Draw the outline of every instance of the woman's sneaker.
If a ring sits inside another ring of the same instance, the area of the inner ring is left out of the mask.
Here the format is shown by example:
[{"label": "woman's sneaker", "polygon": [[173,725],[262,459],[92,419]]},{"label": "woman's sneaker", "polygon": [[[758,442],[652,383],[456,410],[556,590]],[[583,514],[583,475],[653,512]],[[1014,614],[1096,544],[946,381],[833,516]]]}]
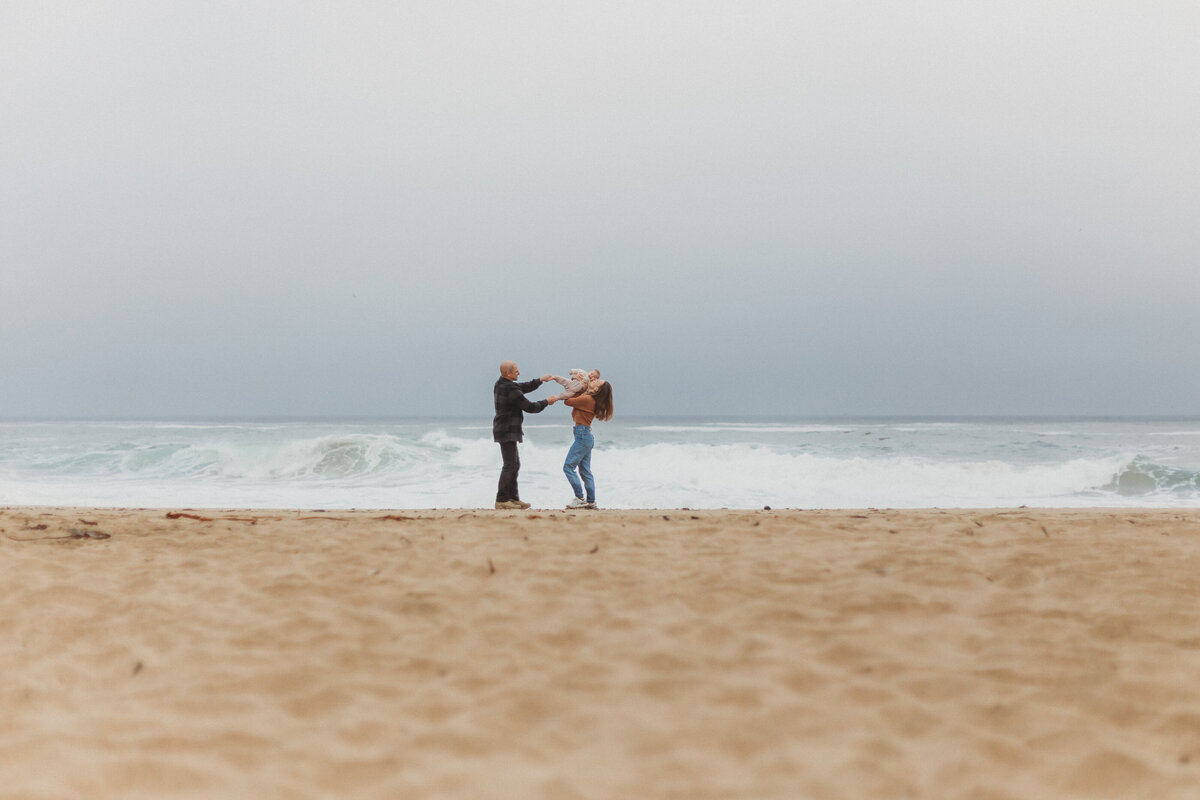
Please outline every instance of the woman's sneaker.
[{"label": "woman's sneaker", "polygon": [[[566,509],[585,508],[589,507],[589,504],[582,498],[575,497],[566,505]],[[594,503],[590,505],[594,508]]]}]

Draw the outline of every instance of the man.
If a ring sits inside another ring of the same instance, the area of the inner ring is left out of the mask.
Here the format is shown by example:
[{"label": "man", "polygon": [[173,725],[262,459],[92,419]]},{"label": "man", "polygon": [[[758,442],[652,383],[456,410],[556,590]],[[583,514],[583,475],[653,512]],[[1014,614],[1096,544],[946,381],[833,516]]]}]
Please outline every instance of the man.
[{"label": "man", "polygon": [[538,413],[556,400],[552,400],[529,401],[524,395],[538,388],[544,383],[553,379],[550,374],[524,383],[515,382],[520,375],[518,365],[511,361],[504,361],[500,366],[500,376],[494,387],[495,416],[493,423],[493,439],[500,445],[503,462],[496,499],[495,509],[528,509],[531,504],[520,501],[518,487],[518,475],[520,467],[518,443],[523,441],[523,412]]}]

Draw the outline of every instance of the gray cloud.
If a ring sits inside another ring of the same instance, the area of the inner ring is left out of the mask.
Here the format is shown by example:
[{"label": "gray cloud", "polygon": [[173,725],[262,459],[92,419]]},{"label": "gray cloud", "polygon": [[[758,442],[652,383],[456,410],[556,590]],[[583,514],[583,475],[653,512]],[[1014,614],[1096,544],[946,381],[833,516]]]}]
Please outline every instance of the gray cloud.
[{"label": "gray cloud", "polygon": [[10,3],[0,13],[0,286],[4,293],[1,414],[488,414],[487,390],[500,358],[517,358],[526,374],[600,364],[630,412],[743,414],[1192,413],[1198,392],[1200,161],[1192,141],[1200,123],[1200,58],[1190,40],[1200,14],[1189,2],[1136,9],[1118,3],[828,4],[754,3],[153,4]]}]

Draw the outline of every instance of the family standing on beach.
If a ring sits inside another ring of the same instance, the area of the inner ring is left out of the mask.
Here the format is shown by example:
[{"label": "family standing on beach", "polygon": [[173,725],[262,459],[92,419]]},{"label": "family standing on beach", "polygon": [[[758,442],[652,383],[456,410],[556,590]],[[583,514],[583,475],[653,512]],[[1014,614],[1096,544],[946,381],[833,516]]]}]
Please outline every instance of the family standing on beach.
[{"label": "family standing on beach", "polygon": [[[563,468],[575,496],[566,507],[596,509],[594,478],[590,468],[591,452],[595,442],[590,428],[594,419],[606,421],[613,417],[613,405],[611,385],[600,377],[599,371],[570,370],[567,378],[548,374],[524,383],[517,382],[520,372],[516,362],[505,361],[500,364],[500,376],[494,387],[494,405],[493,438],[500,446],[503,462],[495,504],[496,509],[525,509],[532,505],[520,499],[518,487],[520,464],[518,445],[523,439],[523,412],[537,413],[561,400],[572,409],[574,441],[568,452]],[[550,380],[562,384],[563,393],[538,401],[531,401],[524,396]]]}]

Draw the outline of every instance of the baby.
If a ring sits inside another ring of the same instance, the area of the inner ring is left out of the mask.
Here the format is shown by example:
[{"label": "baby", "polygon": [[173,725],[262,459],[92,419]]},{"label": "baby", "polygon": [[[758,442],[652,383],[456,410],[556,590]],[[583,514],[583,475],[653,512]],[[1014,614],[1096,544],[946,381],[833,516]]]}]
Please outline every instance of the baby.
[{"label": "baby", "polygon": [[587,391],[593,381],[597,380],[600,375],[599,370],[594,369],[586,373],[581,369],[570,369],[567,378],[552,375],[552,379],[564,387],[564,391],[558,398],[563,399],[576,396]]}]

